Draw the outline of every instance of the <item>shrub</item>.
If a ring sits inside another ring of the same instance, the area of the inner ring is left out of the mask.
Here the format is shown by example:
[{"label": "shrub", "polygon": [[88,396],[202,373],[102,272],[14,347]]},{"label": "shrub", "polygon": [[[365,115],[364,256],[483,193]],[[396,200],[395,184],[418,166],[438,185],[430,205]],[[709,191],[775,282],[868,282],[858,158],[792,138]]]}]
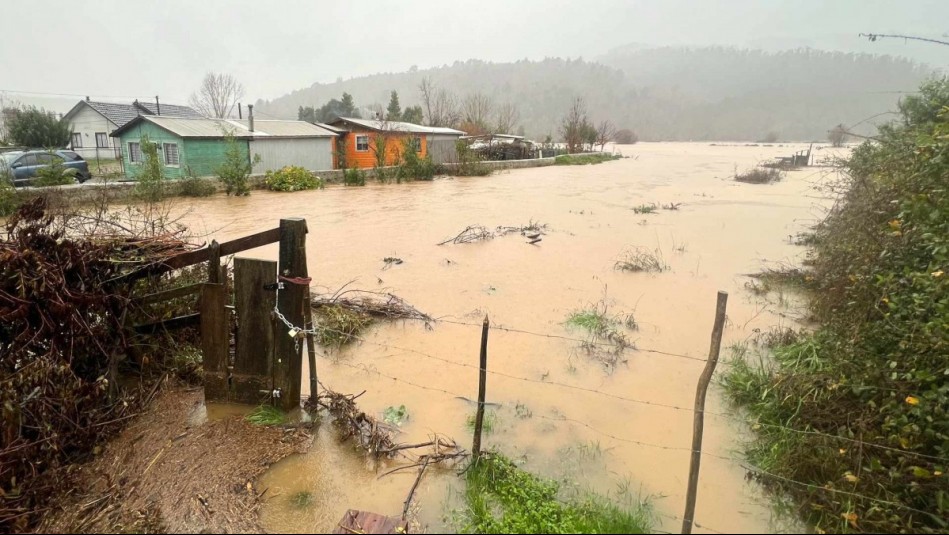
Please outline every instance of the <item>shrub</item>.
[{"label": "shrub", "polygon": [[217,170],[219,180],[224,184],[227,195],[245,196],[251,194],[247,180],[252,171],[254,165],[260,162],[259,154],[250,159],[241,151],[241,145],[231,132],[227,132],[224,137],[226,145],[225,156],[224,160]]},{"label": "shrub", "polygon": [[734,180],[740,182],[756,184],[768,184],[782,180],[784,177],[784,172],[776,168],[757,167],[742,173],[736,173]]},{"label": "shrub", "polygon": [[[762,470],[760,478],[796,499],[799,511],[817,530],[859,532],[943,532],[949,519],[949,493],[945,484],[949,451],[949,404],[946,361],[949,342],[949,194],[949,79],[924,83],[919,95],[907,96],[900,104],[901,120],[881,127],[874,141],[861,144],[847,161],[843,197],[816,230],[810,271],[805,277],[813,288],[810,305],[812,316],[823,324],[815,333],[774,349],[772,361],[757,365],[740,362],[727,372],[726,392],[755,418],[757,437],[748,447],[749,458]],[[849,494],[843,499],[836,489],[843,489]]]},{"label": "shrub", "polygon": [[158,147],[157,143],[151,142],[147,136],[143,136],[140,141],[141,148],[144,159],[139,177],[138,178],[135,190],[137,195],[146,201],[152,202],[160,200],[166,196],[166,187],[163,167],[158,155]]},{"label": "shrub", "polygon": [[302,167],[296,166],[286,166],[281,169],[276,171],[267,171],[265,178],[265,184],[269,190],[287,192],[314,189],[323,189],[324,185],[321,179]]},{"label": "shrub", "polygon": [[214,184],[210,180],[197,177],[189,170],[188,174],[185,178],[178,181],[180,194],[187,197],[205,197],[213,195],[216,191]]},{"label": "shrub", "polygon": [[4,165],[0,164],[0,217],[5,217],[13,213],[18,205],[16,190],[13,184],[12,172]]},{"label": "shrub", "polygon": [[366,176],[364,172],[356,168],[351,168],[349,169],[345,169],[343,173],[343,183],[347,186],[366,186]]},{"label": "shrub", "polygon": [[36,185],[44,187],[72,184],[76,183],[76,170],[65,167],[62,158],[50,152],[51,162],[49,165],[42,167],[37,170],[37,174]]},{"label": "shrub", "polygon": [[483,163],[478,155],[470,149],[469,145],[463,140],[456,141],[456,152],[458,156],[458,166],[455,167],[454,172],[455,176],[485,176],[490,175],[492,171],[490,167]]},{"label": "shrub", "polygon": [[13,144],[28,147],[59,148],[67,146],[69,142],[72,130],[68,121],[64,121],[57,118],[54,113],[34,107],[17,110],[11,117],[7,126],[9,137]]},{"label": "shrub", "polygon": [[431,158],[427,156],[423,158],[411,147],[407,143],[403,154],[402,161],[397,170],[397,177],[401,180],[432,180],[436,172],[436,167]]},{"label": "shrub", "polygon": [[638,142],[638,135],[634,132],[628,129],[621,129],[616,133],[615,138],[615,142],[618,144],[634,144]]},{"label": "shrub", "polygon": [[626,252],[622,258],[615,263],[614,268],[617,270],[631,272],[661,272],[665,270],[669,267],[664,261],[663,257],[660,250],[650,251],[640,248]]}]

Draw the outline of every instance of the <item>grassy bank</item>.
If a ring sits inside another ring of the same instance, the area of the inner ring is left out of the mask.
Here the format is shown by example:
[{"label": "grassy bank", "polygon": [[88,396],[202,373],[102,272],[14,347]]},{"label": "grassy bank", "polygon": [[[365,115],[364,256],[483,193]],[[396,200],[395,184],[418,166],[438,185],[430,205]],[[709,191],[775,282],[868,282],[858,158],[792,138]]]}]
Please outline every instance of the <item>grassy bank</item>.
[{"label": "grassy bank", "polygon": [[880,128],[878,136],[857,148],[848,162],[843,196],[810,240],[813,252],[808,274],[812,314],[822,326],[815,332],[760,357],[739,349],[722,381],[728,396],[755,420],[757,435],[747,452],[762,481],[793,500],[797,511],[818,530],[832,532],[943,532],[949,525],[949,304],[949,134],[949,81],[926,82],[920,93],[902,100],[899,120]]},{"label": "grassy bank", "polygon": [[622,158],[622,156],[606,153],[599,153],[595,154],[582,154],[578,155],[570,154],[557,156],[555,159],[555,165],[580,165],[597,164]]},{"label": "grassy bank", "polygon": [[622,507],[602,497],[591,494],[571,501],[562,501],[557,497],[561,489],[556,482],[538,477],[517,467],[514,462],[500,455],[489,455],[467,469],[466,476],[465,510],[461,522],[461,532],[469,533],[648,533],[651,521],[648,508],[638,504]]}]

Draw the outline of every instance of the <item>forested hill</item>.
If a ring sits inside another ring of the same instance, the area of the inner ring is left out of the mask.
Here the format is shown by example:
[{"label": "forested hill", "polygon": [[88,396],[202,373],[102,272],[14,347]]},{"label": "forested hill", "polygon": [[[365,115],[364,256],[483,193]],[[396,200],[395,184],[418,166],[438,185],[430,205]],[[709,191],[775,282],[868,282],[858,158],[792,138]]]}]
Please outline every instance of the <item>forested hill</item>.
[{"label": "forested hill", "polygon": [[[592,121],[609,119],[619,128],[631,128],[643,140],[760,140],[772,133],[782,140],[824,139],[828,130],[839,122],[850,126],[873,115],[894,109],[901,91],[911,90],[933,72],[926,67],[902,58],[864,54],[851,54],[804,49],[779,52],[714,47],[704,48],[642,48],[632,46],[615,49],[593,61],[557,59],[495,63],[471,60],[431,69],[371,75],[327,84],[315,84],[271,101],[257,101],[258,110],[266,115],[295,119],[300,106],[318,107],[347,91],[359,107],[386,106],[392,90],[398,91],[402,107],[421,104],[419,86],[424,77],[453,96],[460,106],[469,95],[483,94],[494,108],[515,104],[523,130],[533,138],[558,137],[557,125],[575,97],[584,97]],[[857,128],[871,131],[870,121]]]}]

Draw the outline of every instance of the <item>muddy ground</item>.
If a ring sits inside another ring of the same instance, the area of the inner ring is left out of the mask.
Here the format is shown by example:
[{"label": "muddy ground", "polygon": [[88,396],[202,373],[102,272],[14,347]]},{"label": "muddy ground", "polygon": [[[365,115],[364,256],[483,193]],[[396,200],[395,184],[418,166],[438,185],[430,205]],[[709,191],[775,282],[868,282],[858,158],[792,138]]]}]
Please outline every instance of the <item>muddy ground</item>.
[{"label": "muddy ground", "polygon": [[167,383],[146,411],[101,450],[93,461],[73,468],[75,487],[53,501],[55,507],[38,527],[37,532],[99,533],[103,532],[146,533],[263,533],[258,516],[258,507],[266,489],[257,488],[255,481],[270,465],[291,454],[305,451],[312,439],[304,430],[252,426],[238,415],[208,421],[201,388]]}]

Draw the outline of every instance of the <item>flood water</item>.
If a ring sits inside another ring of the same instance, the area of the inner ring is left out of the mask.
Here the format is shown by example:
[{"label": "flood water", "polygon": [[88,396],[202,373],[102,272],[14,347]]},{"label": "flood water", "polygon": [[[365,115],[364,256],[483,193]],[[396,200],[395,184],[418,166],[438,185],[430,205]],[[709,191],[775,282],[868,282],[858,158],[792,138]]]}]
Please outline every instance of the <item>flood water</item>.
[{"label": "flood water", "polygon": [[[319,191],[284,194],[255,191],[250,197],[197,200],[186,218],[193,231],[223,240],[274,227],[281,217],[306,217],[308,266],[315,285],[330,292],[354,280],[350,288],[393,292],[429,315],[454,322],[435,322],[431,331],[419,322],[378,323],[364,334],[365,342],[320,357],[317,364],[321,382],[336,392],[360,393],[359,408],[380,417],[386,407],[405,405],[409,416],[397,441],[416,443],[438,432],[470,448],[470,431],[465,423],[474,406],[459,397],[477,399],[480,322],[487,314],[493,326],[530,332],[490,331],[488,401],[498,403],[495,427],[484,441],[541,474],[569,479],[617,498],[648,498],[659,517],[658,529],[678,532],[686,490],[695,385],[705,363],[665,353],[703,359],[708,353],[717,290],[729,292],[725,347],[773,325],[793,326],[803,312],[793,298],[757,297],[746,289],[747,274],[785,263],[799,263],[804,249],[791,243],[791,237],[818,221],[831,203],[816,187],[824,173],[815,168],[797,171],[775,185],[740,184],[731,179],[734,171],[807,146],[716,146],[682,143],[646,143],[620,148],[629,158],[594,166],[532,168],[503,172],[490,176],[350,188],[335,186]],[[349,507],[399,516],[416,470],[380,478],[363,457],[337,441],[332,425],[323,425],[310,452],[278,463],[260,482],[268,492],[260,515],[268,531],[314,533],[331,530]],[[786,529],[784,521],[774,518],[767,497],[736,460],[747,428],[712,387],[706,421],[696,521],[711,530],[755,533]],[[627,361],[610,371],[578,346],[585,333],[564,325],[569,313],[602,302],[612,315],[634,315],[639,330],[625,332],[637,347],[622,354]],[[430,531],[449,529],[453,495],[464,483],[453,472],[431,470],[417,490],[420,522]],[[541,242],[531,246],[518,234],[462,245],[435,245],[471,225],[521,226],[533,221],[549,226]],[[658,274],[614,271],[614,263],[626,251],[637,247],[659,254],[670,269]],[[678,209],[638,215],[633,206],[680,203]],[[299,508],[291,498],[301,491],[312,493],[313,505]],[[275,245],[243,255],[276,259]],[[399,257],[405,262],[385,270],[384,257]]]}]

